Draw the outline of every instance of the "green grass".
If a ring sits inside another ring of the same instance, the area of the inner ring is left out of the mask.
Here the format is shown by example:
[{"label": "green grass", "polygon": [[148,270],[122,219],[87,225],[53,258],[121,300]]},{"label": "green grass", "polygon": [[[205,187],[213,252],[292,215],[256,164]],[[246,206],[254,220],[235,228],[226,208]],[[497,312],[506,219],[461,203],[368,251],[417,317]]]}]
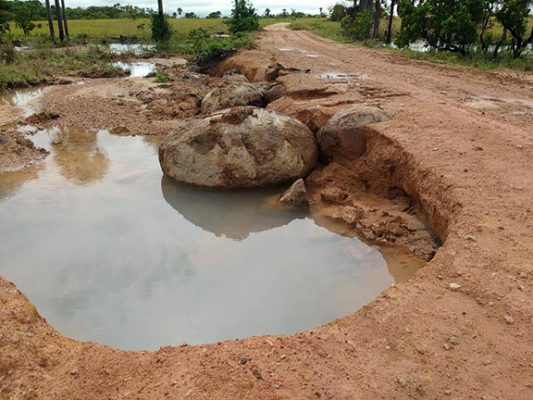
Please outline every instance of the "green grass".
[{"label": "green grass", "polygon": [[[32,51],[16,52],[13,63],[0,63],[0,91],[12,88],[39,84],[54,76],[81,74],[85,76],[112,76],[116,71],[109,67],[111,62],[126,59],[131,57],[168,56],[179,54],[202,63],[206,63],[222,56],[233,49],[249,45],[251,41],[250,35],[229,38],[211,37],[208,33],[227,32],[227,27],[222,20],[192,19],[171,19],[175,33],[172,39],[164,45],[157,46],[155,50],[150,50],[142,54],[114,54],[102,47],[93,46],[67,46],[61,49],[56,48],[48,41],[46,24],[37,29],[26,42],[31,42]],[[137,29],[137,25],[144,23],[149,24],[148,20],[73,20],[70,24],[71,39],[76,43],[81,39],[88,43],[110,42],[121,35],[130,37],[135,36],[142,42],[150,42],[150,28]],[[186,40],[192,30],[202,28],[207,31],[205,43],[195,46]],[[12,32],[17,37],[17,29]]]},{"label": "green grass", "polygon": [[40,48],[30,52],[23,52],[17,54],[14,62],[10,64],[0,63],[0,91],[18,87],[22,87],[41,84],[51,77],[69,75],[76,72],[80,72],[92,75],[111,75],[121,72],[110,67],[110,62],[120,59],[131,57],[133,54],[127,54],[117,55],[98,47],[90,46],[83,51],[75,51],[71,49],[66,49],[63,51],[57,51],[46,45],[44,45]]},{"label": "green grass", "polygon": [[[71,39],[82,38],[99,39],[110,38],[108,39],[117,38],[121,36],[136,37],[142,41],[149,41],[151,36],[150,23],[149,19],[97,19],[93,20],[72,20],[68,22],[69,31]],[[184,18],[178,19],[170,18],[169,21],[172,28],[178,36],[185,36],[191,31],[198,28],[203,28],[211,32],[227,32],[227,27],[221,19],[188,19]],[[29,36],[30,38],[37,37],[48,37],[48,25],[46,21],[35,21],[38,26]],[[15,37],[23,37],[22,31],[13,25],[10,30]]]},{"label": "green grass", "polygon": [[[110,39],[117,38],[121,36],[131,37],[135,37],[144,42],[149,41],[151,37],[150,20],[146,19],[106,19],[84,20],[74,20],[68,21],[69,32],[71,39],[81,38],[94,39]],[[212,33],[228,33],[228,28],[223,19],[205,19],[169,18],[170,25],[177,37],[185,37],[194,29],[202,28]],[[47,21],[34,21],[38,27],[32,31],[28,38],[30,40],[37,37],[48,37],[49,34]],[[293,18],[261,18],[260,23],[262,27],[275,23],[286,22],[294,22]],[[24,38],[23,32],[13,24],[10,30],[15,38]],[[312,18],[302,18],[297,21],[308,22],[315,20]]]}]

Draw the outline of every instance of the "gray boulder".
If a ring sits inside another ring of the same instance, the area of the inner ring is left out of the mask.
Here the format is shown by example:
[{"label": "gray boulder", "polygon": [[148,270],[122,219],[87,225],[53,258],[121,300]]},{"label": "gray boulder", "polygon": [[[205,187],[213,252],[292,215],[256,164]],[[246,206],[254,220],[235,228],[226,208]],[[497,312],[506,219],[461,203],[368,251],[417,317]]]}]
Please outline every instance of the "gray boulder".
[{"label": "gray boulder", "polygon": [[356,158],[361,156],[366,150],[366,140],[365,131],[360,128],[366,125],[390,120],[390,116],[382,110],[374,106],[356,105],[349,108],[340,110],[328,120],[324,126],[317,132],[317,139],[322,155],[327,159],[331,159],[337,156],[344,156],[350,158]]},{"label": "gray boulder", "polygon": [[202,100],[201,107],[202,114],[209,114],[214,112],[220,110],[237,106],[243,106],[250,105],[260,107],[264,105],[263,92],[253,84],[249,83],[247,79],[242,75],[229,75],[223,79],[218,87],[206,94]]},{"label": "gray boulder", "polygon": [[164,173],[178,181],[205,187],[232,188],[266,186],[291,181],[307,175],[317,162],[317,147],[313,133],[301,122],[282,114],[255,107],[235,107],[211,114],[202,118],[186,121],[164,139],[159,148],[159,160]]}]

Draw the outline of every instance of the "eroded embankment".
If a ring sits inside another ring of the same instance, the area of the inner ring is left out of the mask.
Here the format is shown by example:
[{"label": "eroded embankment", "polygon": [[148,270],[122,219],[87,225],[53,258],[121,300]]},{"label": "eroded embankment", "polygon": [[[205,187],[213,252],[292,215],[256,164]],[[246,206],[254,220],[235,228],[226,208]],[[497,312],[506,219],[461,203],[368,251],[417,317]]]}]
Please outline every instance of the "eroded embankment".
[{"label": "eroded embankment", "polygon": [[253,63],[241,62],[238,54],[212,70],[211,74],[244,73],[249,80],[261,82],[269,81],[280,87],[280,96],[267,105],[268,109],[288,114],[306,124],[317,136],[321,151],[321,162],[306,179],[311,212],[317,220],[330,219],[343,222],[360,236],[372,242],[400,245],[427,261],[431,260],[446,237],[452,215],[458,211],[459,204],[448,198],[440,179],[418,165],[413,155],[404,150],[398,142],[386,136],[387,121],[369,126],[344,127],[342,122],[325,128],[325,124],[355,105],[354,111],[343,119],[355,119],[381,122],[375,114],[383,114],[377,107],[371,108],[364,105],[358,109],[359,102],[342,98],[346,88],[324,82],[322,75],[309,75],[310,71],[276,65],[253,67]]}]

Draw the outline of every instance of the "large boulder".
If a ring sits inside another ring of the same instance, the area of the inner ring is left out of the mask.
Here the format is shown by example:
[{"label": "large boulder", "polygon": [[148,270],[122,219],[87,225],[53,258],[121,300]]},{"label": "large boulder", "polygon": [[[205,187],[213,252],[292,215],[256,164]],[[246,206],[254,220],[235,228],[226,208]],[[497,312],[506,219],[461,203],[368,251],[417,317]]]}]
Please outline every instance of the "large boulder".
[{"label": "large boulder", "polygon": [[229,75],[222,80],[219,86],[212,90],[204,96],[201,105],[201,112],[204,114],[209,114],[216,111],[237,106],[243,106],[250,105],[260,107],[264,105],[264,100],[263,93],[259,88],[252,84],[242,75]]},{"label": "large boulder", "polygon": [[217,112],[199,119],[186,121],[164,139],[159,148],[159,158],[163,172],[178,181],[200,186],[224,188],[255,187],[265,186],[294,180],[307,175],[317,162],[317,146],[313,133],[301,122],[282,114],[255,107],[237,107]]},{"label": "large boulder", "polygon": [[350,158],[356,158],[361,156],[366,150],[366,130],[361,128],[369,124],[387,121],[391,118],[386,112],[374,106],[356,105],[351,107],[340,110],[331,117],[317,133],[317,140],[323,157],[327,159],[331,159],[337,156],[344,156]]}]

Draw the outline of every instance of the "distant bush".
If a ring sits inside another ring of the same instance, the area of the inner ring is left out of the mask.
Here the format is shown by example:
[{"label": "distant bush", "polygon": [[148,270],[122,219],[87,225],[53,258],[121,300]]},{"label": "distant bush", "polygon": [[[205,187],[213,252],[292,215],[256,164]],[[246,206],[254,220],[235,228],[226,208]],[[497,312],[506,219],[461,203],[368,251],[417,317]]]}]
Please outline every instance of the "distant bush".
[{"label": "distant bush", "polygon": [[201,66],[206,65],[216,60],[220,59],[229,54],[236,49],[248,45],[250,41],[249,35],[241,33],[233,35],[229,37],[212,37],[208,31],[202,28],[198,28],[190,32],[187,41],[189,48],[189,53],[194,57],[197,64]]},{"label": "distant bush", "polygon": [[236,0],[235,6],[232,10],[231,17],[227,22],[229,30],[232,34],[247,32],[249,32],[260,29],[259,18],[253,5],[245,0]]},{"label": "distant bush", "polygon": [[360,12],[353,16],[348,15],[342,18],[341,23],[341,28],[342,26],[344,36],[352,40],[361,41],[365,40],[370,38],[370,34],[373,26],[373,15],[371,11],[363,11],[365,12]]},{"label": "distant bush", "polygon": [[152,39],[157,42],[166,42],[170,40],[172,33],[170,26],[165,16],[157,13],[153,13],[151,19]]}]

